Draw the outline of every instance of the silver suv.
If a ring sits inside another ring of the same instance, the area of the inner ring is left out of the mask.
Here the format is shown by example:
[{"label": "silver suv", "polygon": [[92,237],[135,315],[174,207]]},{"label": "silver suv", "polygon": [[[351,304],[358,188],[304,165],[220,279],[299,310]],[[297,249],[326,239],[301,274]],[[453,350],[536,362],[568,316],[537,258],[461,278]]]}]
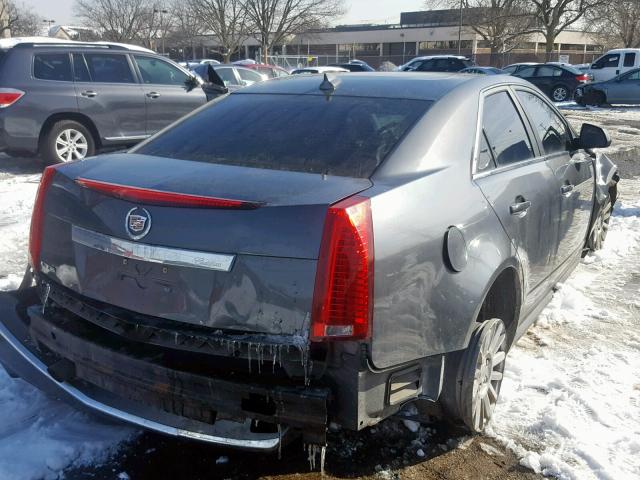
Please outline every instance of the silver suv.
[{"label": "silver suv", "polygon": [[128,146],[148,137],[206,102],[207,98],[197,79],[185,69],[175,63],[148,50],[126,45],[72,42],[44,43],[22,42],[9,39],[0,42],[0,150],[13,156],[38,154],[48,163],[57,163],[80,159],[93,155],[97,149]]}]

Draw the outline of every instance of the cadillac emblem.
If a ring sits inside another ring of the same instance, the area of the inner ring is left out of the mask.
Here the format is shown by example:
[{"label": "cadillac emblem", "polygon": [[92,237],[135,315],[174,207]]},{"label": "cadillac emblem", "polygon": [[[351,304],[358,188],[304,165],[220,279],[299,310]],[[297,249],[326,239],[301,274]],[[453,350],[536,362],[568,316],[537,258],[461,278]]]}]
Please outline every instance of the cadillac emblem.
[{"label": "cadillac emblem", "polygon": [[130,238],[137,241],[147,235],[151,227],[151,215],[145,208],[139,207],[134,207],[127,213],[125,221],[125,228]]}]

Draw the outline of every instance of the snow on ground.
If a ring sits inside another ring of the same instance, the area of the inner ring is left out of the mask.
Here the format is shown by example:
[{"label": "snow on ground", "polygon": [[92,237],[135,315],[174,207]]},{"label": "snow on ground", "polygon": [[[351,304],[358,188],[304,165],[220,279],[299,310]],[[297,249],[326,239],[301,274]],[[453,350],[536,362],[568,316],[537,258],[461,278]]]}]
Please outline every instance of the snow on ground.
[{"label": "snow on ground", "polygon": [[640,180],[624,180],[620,185],[621,201],[616,207],[604,249],[586,258],[558,291],[535,325],[510,353],[499,403],[489,433],[509,446],[520,456],[522,464],[544,474],[564,479],[640,479],[640,296]]},{"label": "snow on ground", "polygon": [[[120,444],[134,435],[134,429],[121,425],[98,420],[83,413],[64,403],[49,398],[35,388],[21,380],[13,380],[0,366],[0,480],[34,480],[59,478],[66,467],[100,463],[113,454]],[[29,222],[32,205],[39,179],[39,174],[16,174],[3,171],[0,175],[0,290],[10,290],[18,287],[26,264]]]}]

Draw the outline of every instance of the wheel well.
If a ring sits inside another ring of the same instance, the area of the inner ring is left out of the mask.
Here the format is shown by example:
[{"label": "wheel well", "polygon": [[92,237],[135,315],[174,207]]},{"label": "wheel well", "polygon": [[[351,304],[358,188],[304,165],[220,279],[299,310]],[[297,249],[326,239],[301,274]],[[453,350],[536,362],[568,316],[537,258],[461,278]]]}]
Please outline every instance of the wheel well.
[{"label": "wheel well", "polygon": [[101,146],[100,136],[96,127],[92,120],[88,117],[82,114],[75,112],[62,112],[51,115],[44,123],[39,135],[39,145],[41,145],[42,140],[56,122],[63,120],[72,120],[81,123],[90,131],[97,149]]},{"label": "wheel well", "polygon": [[521,297],[520,293],[521,289],[518,274],[514,268],[508,267],[501,272],[495,279],[484,299],[483,303],[476,319],[478,323],[493,318],[499,318],[504,322],[507,333],[507,345],[510,347],[514,339],[517,327],[521,301]]}]

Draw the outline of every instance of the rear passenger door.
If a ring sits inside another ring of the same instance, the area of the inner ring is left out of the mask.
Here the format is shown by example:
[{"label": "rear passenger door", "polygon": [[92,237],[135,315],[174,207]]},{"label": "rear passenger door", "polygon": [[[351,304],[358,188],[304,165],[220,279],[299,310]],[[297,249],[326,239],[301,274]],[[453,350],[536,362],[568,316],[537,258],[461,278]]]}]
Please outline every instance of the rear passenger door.
[{"label": "rear passenger door", "polygon": [[554,172],[555,186],[552,198],[552,222],[558,225],[558,236],[557,249],[554,255],[553,264],[558,267],[573,255],[581,251],[584,246],[592,210],[594,189],[594,175],[592,158],[583,151],[575,149],[572,132],[565,121],[546,100],[534,92],[524,88],[516,88],[516,94],[529,120],[548,167]]},{"label": "rear passenger door", "polygon": [[146,134],[151,135],[189,113],[206,102],[206,95],[201,87],[190,82],[192,77],[185,72],[168,62],[159,58],[143,55],[135,55],[133,56],[143,87],[145,96],[147,120]]},{"label": "rear passenger door", "polygon": [[481,110],[481,128],[479,132],[479,145],[475,158],[474,179],[491,205],[515,247],[522,267],[527,303],[524,307],[525,313],[549,290],[542,287],[553,269],[552,253],[556,248],[557,237],[556,224],[552,222],[553,197],[556,192],[554,175],[541,155],[527,128],[522,113],[507,86],[485,92]]},{"label": "rear passenger door", "polygon": [[145,138],[146,134],[146,116],[144,94],[140,85],[136,79],[128,55],[121,53],[97,52],[73,53],[73,64],[75,87],[78,103],[79,111],[90,118],[97,127],[101,139],[110,142],[120,141],[124,142],[135,141]]}]

